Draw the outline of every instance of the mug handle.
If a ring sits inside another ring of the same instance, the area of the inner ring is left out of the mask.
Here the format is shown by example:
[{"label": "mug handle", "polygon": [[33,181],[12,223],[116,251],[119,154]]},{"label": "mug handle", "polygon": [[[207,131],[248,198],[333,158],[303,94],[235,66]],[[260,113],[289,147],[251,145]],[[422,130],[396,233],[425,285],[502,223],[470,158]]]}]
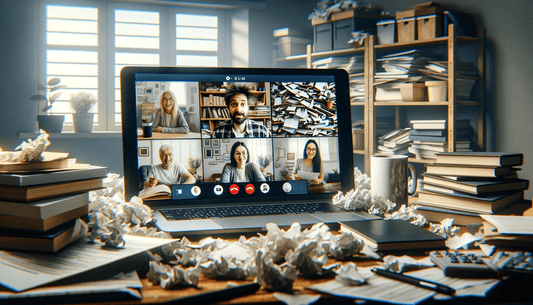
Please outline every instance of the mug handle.
[{"label": "mug handle", "polygon": [[416,193],[418,185],[417,187],[417,182],[418,184],[417,175],[417,170],[415,169],[413,165],[408,164],[408,167],[410,171],[411,177],[411,183],[408,184],[408,194],[412,196]]}]

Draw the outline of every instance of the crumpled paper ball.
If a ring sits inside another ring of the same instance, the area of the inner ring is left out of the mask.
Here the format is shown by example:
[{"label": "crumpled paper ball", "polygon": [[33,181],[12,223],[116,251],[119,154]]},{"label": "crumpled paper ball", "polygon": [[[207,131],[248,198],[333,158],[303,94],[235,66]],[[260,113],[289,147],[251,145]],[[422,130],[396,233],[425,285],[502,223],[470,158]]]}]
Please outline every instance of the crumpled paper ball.
[{"label": "crumpled paper ball", "polygon": [[178,266],[173,266],[173,267],[154,261],[150,261],[150,269],[147,274],[148,280],[154,284],[159,285],[165,289],[170,289],[183,286],[192,286],[197,287],[201,273],[201,269],[197,266],[185,269]]},{"label": "crumpled paper ball", "polygon": [[[49,135],[44,130],[40,129],[40,133],[34,140],[30,139],[24,141],[14,149],[17,150],[15,151],[3,151],[0,147],[0,162],[38,162],[43,160],[42,154],[51,143],[48,139]],[[16,151],[21,150],[17,153]]]},{"label": "crumpled paper ball", "polygon": [[260,284],[264,288],[273,291],[290,291],[294,282],[298,275],[298,270],[293,266],[289,264],[285,264],[282,266],[275,265],[271,254],[260,249],[256,254],[255,259],[255,263],[257,270],[256,282]]},{"label": "crumpled paper ball", "polygon": [[351,286],[359,286],[365,283],[366,281],[364,277],[358,272],[357,267],[354,262],[349,262],[336,271],[337,275],[334,279],[346,285]]}]

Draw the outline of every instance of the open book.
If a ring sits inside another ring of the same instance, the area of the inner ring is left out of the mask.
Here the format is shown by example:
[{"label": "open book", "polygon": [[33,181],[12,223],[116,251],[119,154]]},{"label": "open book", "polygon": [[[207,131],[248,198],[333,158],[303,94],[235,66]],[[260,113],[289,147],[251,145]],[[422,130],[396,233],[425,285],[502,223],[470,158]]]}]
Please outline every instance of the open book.
[{"label": "open book", "polygon": [[171,196],[171,190],[169,186],[162,184],[160,184],[153,187],[149,187],[144,189],[139,193],[139,197],[142,199],[159,196]]}]

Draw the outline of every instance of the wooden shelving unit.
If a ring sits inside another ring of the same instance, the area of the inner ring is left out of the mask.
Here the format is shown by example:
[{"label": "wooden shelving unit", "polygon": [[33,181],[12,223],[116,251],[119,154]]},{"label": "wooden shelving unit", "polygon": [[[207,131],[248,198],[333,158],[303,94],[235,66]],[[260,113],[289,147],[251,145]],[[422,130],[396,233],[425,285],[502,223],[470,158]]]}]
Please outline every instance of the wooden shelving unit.
[{"label": "wooden shelving unit", "polygon": [[[477,126],[478,136],[477,143],[481,149],[485,150],[484,135],[484,92],[485,88],[484,71],[485,50],[484,41],[485,33],[483,29],[479,30],[478,37],[460,37],[456,35],[455,25],[451,23],[448,27],[449,36],[430,40],[418,41],[407,43],[398,43],[383,45],[375,45],[376,37],[372,35],[366,39],[363,47],[356,48],[321,52],[312,52],[312,45],[308,45],[306,54],[292,56],[280,59],[275,58],[275,62],[284,65],[305,60],[307,68],[312,68],[312,62],[321,58],[335,56],[345,56],[364,52],[365,62],[365,102],[350,103],[352,107],[364,107],[364,150],[354,150],[353,154],[364,154],[364,172],[370,176],[370,158],[377,150],[376,127],[376,107],[395,107],[395,124],[397,129],[405,126],[400,126],[401,118],[400,107],[446,107],[448,127],[447,133],[448,137],[448,151],[455,151],[456,136],[455,125],[457,114],[457,106],[478,106]],[[390,51],[390,53],[412,48],[433,47],[447,47],[448,63],[448,100],[439,102],[407,102],[395,101],[385,102],[381,101],[375,102],[374,77],[376,70],[376,52],[381,51]],[[456,96],[457,60],[458,49],[462,43],[477,43],[477,65],[479,78],[477,87],[479,91],[477,101],[459,101]],[[420,159],[410,158],[409,162],[422,163],[432,163],[432,159]]]}]

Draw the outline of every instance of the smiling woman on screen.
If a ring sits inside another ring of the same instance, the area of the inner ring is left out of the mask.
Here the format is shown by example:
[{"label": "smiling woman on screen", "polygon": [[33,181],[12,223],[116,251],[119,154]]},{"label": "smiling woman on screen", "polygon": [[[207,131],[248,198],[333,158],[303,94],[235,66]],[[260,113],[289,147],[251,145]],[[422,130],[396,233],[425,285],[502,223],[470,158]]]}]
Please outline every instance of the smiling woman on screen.
[{"label": "smiling woman on screen", "polygon": [[233,144],[230,155],[231,159],[230,163],[225,164],[222,175],[221,180],[222,183],[244,182],[267,181],[261,172],[258,164],[249,160],[249,152],[245,143],[238,141]]}]

